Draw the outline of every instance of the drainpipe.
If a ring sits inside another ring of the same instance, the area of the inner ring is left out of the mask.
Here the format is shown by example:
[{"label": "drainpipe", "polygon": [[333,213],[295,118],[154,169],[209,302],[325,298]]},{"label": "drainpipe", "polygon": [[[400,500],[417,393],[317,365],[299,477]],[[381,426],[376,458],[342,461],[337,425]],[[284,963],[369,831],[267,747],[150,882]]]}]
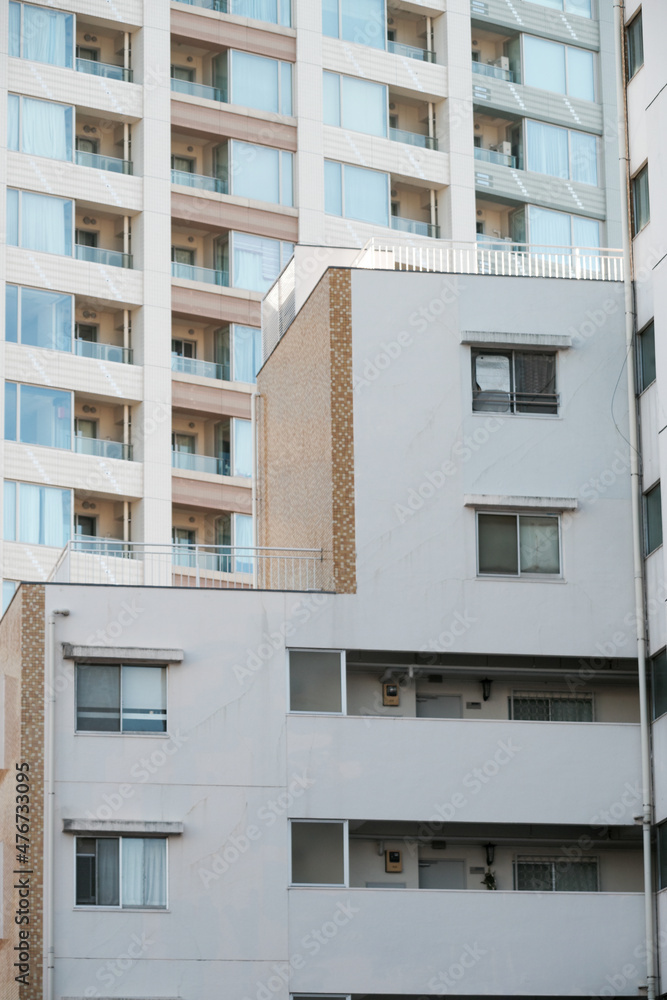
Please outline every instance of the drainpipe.
[{"label": "drainpipe", "polygon": [[[252,481],[252,515],[253,547],[256,548],[258,544],[257,533],[257,513],[258,501],[257,497],[258,475],[258,454],[259,456],[258,439],[257,402],[260,397],[260,393],[254,392],[251,397],[251,425],[252,447],[252,468],[253,472]],[[257,590],[258,578],[258,558],[253,558],[253,587]]]},{"label": "drainpipe", "polygon": [[644,567],[641,514],[641,487],[635,365],[633,278],[633,262],[629,222],[628,187],[629,163],[624,48],[624,29],[625,17],[624,0],[614,2],[618,119],[619,160],[621,189],[621,208],[624,268],[624,302],[626,333],[626,356],[629,409],[635,613],[637,625],[637,647],[640,717],[643,855],[644,877],[644,897],[647,981],[647,1000],[655,1000],[657,988],[656,933],[653,891],[653,864],[651,838],[653,815],[650,739],[650,726],[647,691],[646,650],[647,642],[644,597]]},{"label": "drainpipe", "polygon": [[45,743],[44,766],[44,867],[43,912],[45,1000],[54,1000],[54,966],[55,962],[54,945],[54,846],[55,839],[54,818],[55,780],[55,665],[56,653],[55,634],[56,616],[66,617],[70,614],[69,610],[57,610],[48,615],[46,635],[46,651],[44,698]]}]

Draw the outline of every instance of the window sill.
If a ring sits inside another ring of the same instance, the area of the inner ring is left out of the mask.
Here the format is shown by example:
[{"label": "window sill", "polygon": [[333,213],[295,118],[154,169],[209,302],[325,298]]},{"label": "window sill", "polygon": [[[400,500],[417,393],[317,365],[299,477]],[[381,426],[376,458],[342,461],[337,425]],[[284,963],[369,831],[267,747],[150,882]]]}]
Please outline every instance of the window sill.
[{"label": "window sill", "polygon": [[567,582],[564,577],[560,575],[540,574],[507,575],[499,574],[477,574],[475,578],[477,581],[506,582],[510,581],[514,582],[533,583],[564,584]]},{"label": "window sill", "polygon": [[98,912],[121,913],[125,914],[134,912],[141,913],[172,913],[168,907],[131,907],[109,906],[83,905],[75,905],[72,912]]},{"label": "window sill", "polygon": [[106,732],[96,731],[74,731],[73,735],[76,737],[109,737],[116,738],[120,737],[125,738],[135,738],[164,739],[169,740],[173,737],[167,732],[162,733],[140,732],[116,732],[110,731]]}]

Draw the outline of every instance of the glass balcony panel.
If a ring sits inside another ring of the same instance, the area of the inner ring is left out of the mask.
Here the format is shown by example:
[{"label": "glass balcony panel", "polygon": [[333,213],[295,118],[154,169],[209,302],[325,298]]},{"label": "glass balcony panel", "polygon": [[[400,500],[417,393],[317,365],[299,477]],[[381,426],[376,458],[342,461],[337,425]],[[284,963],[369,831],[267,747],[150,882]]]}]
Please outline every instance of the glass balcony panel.
[{"label": "glass balcony panel", "polygon": [[435,52],[432,50],[427,50],[414,46],[393,41],[387,41],[387,51],[405,57],[428,62],[435,62]]},{"label": "glass balcony panel", "polygon": [[80,454],[92,455],[98,457],[131,461],[132,459],[132,446],[116,441],[112,441],[104,439],[79,436],[74,437],[75,451]]},{"label": "glass balcony panel", "polygon": [[186,452],[172,451],[172,467],[188,471],[219,475],[229,475],[229,455],[224,455],[219,457],[196,454]]},{"label": "glass balcony panel", "polygon": [[503,69],[494,65],[478,62],[471,62],[473,72],[486,76],[511,82],[515,79],[512,71]]},{"label": "glass balcony panel", "polygon": [[132,558],[134,554],[127,543],[120,539],[76,534],[72,540],[71,546],[74,551],[90,552],[96,555],[101,555],[105,556],[122,554],[126,558]]},{"label": "glass balcony panel", "polygon": [[172,78],[171,81],[171,87],[172,91],[186,94],[204,99],[216,101],[221,101],[225,100],[219,88]]},{"label": "glass balcony panel", "polygon": [[75,244],[75,257],[80,260],[111,266],[127,268],[132,268],[132,255],[112,250]]},{"label": "glass balcony panel", "polygon": [[132,82],[132,70],[118,65],[80,58],[76,58],[76,71],[127,82]]},{"label": "glass balcony panel", "polygon": [[127,364],[132,364],[132,350],[120,346],[102,343],[96,343],[76,338],[75,341],[75,353],[79,356],[91,358],[98,360],[109,361]]},{"label": "glass balcony panel", "polygon": [[391,216],[391,225],[392,229],[414,235],[436,238],[439,238],[439,226],[416,220],[408,219],[396,216]]},{"label": "glass balcony panel", "polygon": [[433,137],[396,128],[389,128],[389,135],[392,140],[405,143],[422,148],[437,149],[437,140]]},{"label": "glass balcony panel", "polygon": [[77,150],[75,155],[77,164],[84,166],[91,167],[117,173],[132,174],[132,162],[118,158]]},{"label": "glass balcony panel", "polygon": [[172,183],[184,186],[193,187],[218,193],[224,194],[228,194],[228,182],[215,177],[193,173],[186,171],[172,169],[171,175]]},{"label": "glass balcony panel", "polygon": [[229,380],[229,370],[225,371],[225,366],[211,362],[183,357],[172,353],[172,371],[220,380]]},{"label": "glass balcony panel", "polygon": [[193,265],[172,262],[172,277],[209,283],[229,287],[229,272],[200,267]]},{"label": "glass balcony panel", "polygon": [[494,163],[511,167],[516,167],[516,157],[489,149],[478,147],[474,147],[474,158],[481,161]]}]

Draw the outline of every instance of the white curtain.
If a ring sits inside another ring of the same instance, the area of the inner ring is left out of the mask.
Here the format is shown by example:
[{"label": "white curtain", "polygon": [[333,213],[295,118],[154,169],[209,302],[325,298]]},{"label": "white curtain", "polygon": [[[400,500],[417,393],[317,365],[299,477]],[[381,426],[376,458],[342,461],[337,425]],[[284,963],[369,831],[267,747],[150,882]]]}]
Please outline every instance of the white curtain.
[{"label": "white curtain", "polygon": [[287,62],[280,62],[280,113],[286,115],[292,115],[293,110],[292,105],[293,94],[292,75],[292,64]]},{"label": "white curtain", "polygon": [[383,85],[342,75],[342,127],[352,130],[379,136],[387,136],[387,88]]},{"label": "white curtain", "polygon": [[166,840],[162,838],[135,838],[123,837],[122,842],[122,907],[164,907],[166,903]]},{"label": "white curtain", "polygon": [[277,0],[232,0],[230,12],[238,16],[242,16],[272,23],[277,23],[278,19],[277,14]]},{"label": "white curtain", "polygon": [[579,182],[594,185],[598,184],[597,159],[597,140],[595,136],[573,131],[570,131],[571,170],[572,179]]},{"label": "white curtain", "polygon": [[280,155],[281,161],[281,205],[292,207],[294,203],[294,182],[293,178],[294,166],[294,154],[286,151],[281,151]]},{"label": "white curtain", "polygon": [[565,45],[532,36],[524,35],[524,84],[531,86],[564,94],[566,90]]},{"label": "white curtain", "polygon": [[18,342],[18,286],[7,284],[5,287],[6,305],[5,320],[5,341],[14,343]]},{"label": "white curtain", "polygon": [[568,151],[568,135],[567,130],[534,121],[528,120],[526,124],[527,147],[526,152],[526,165],[528,170],[542,173],[561,178],[569,178]]},{"label": "white curtain", "polygon": [[19,488],[19,541],[35,544],[44,544],[41,511],[40,493],[44,488],[32,484],[20,483]]},{"label": "white curtain", "polygon": [[594,54],[586,50],[568,47],[567,52],[568,82],[568,94],[577,98],[590,101],[595,101],[595,69]]},{"label": "white curtain", "polygon": [[59,548],[63,548],[69,538],[70,512],[70,491],[53,488],[42,488],[43,492],[42,500],[43,506],[43,544]]},{"label": "white curtain", "polygon": [[22,58],[65,67],[72,67],[73,27],[73,15],[23,4]]},{"label": "white curtain", "polygon": [[350,165],[346,165],[344,169],[345,173],[345,217],[384,226],[389,226],[389,186],[387,174]]},{"label": "white curtain", "polygon": [[231,99],[232,103],[267,112],[279,113],[279,65],[278,61],[248,53],[232,50],[231,55]]},{"label": "white curtain", "polygon": [[21,10],[19,3],[13,2],[9,2],[9,55],[13,57],[20,57],[20,32]]},{"label": "white curtain", "polygon": [[166,678],[164,668],[158,667],[122,666],[122,731],[165,731],[166,719]]},{"label": "white curtain", "polygon": [[547,517],[523,515],[519,519],[519,536],[520,564],[522,573],[556,573],[560,571],[558,518],[554,517]]},{"label": "white curtain", "polygon": [[234,514],[234,544],[236,548],[237,557],[235,561],[235,572],[251,573],[253,570],[253,561],[251,549],[253,544],[253,520],[251,516],[239,514]]},{"label": "white curtain", "polygon": [[332,215],[343,216],[342,195],[342,164],[325,159],[324,164],[325,204],[325,213]]},{"label": "white curtain", "polygon": [[242,419],[234,418],[234,466],[232,474],[236,476],[246,477],[250,478],[252,475],[252,440],[251,421]]},{"label": "white curtain", "polygon": [[234,141],[232,159],[232,193],[237,196],[277,203],[280,203],[280,170],[279,151],[266,147]]},{"label": "white curtain", "polygon": [[335,126],[341,126],[340,75],[325,71],[323,74],[323,103],[324,123]]},{"label": "white curtain", "polygon": [[7,188],[7,242],[9,245],[18,246],[19,242],[18,224],[19,206],[19,192],[15,189]]},{"label": "white curtain", "polygon": [[8,541],[14,541],[16,538],[16,495],[17,483],[5,479],[3,489],[3,538]]},{"label": "white curtain", "polygon": [[234,232],[233,237],[233,263],[234,267],[233,280],[234,287],[258,291],[266,291],[274,282],[280,271],[280,241]]},{"label": "white curtain", "polygon": [[600,246],[600,225],[598,221],[577,216],[572,216],[572,243],[574,247],[597,248]]},{"label": "white curtain", "polygon": [[96,842],[97,879],[96,904],[100,906],[117,906],[119,902],[119,838],[99,838]]},{"label": "white curtain", "polygon": [[261,330],[243,326],[235,325],[233,345],[234,355],[234,363],[233,368],[234,380],[250,383],[255,383],[257,373],[261,364]]},{"label": "white curtain", "polygon": [[21,198],[21,247],[56,254],[71,256],[72,252],[72,201],[23,191]]},{"label": "white curtain", "polygon": [[8,136],[7,145],[10,150],[19,150],[19,131],[20,99],[17,95],[9,94],[7,107],[8,121]]},{"label": "white curtain", "polygon": [[122,907],[136,907],[144,905],[144,840],[140,838],[122,838]]},{"label": "white curtain", "polygon": [[72,108],[64,105],[22,97],[22,130],[21,147],[23,152],[62,160],[72,160]]},{"label": "white curtain", "polygon": [[571,229],[570,216],[564,213],[544,209],[533,206],[528,206],[529,216],[529,240],[531,247],[538,250],[542,247],[569,247],[571,243]]}]

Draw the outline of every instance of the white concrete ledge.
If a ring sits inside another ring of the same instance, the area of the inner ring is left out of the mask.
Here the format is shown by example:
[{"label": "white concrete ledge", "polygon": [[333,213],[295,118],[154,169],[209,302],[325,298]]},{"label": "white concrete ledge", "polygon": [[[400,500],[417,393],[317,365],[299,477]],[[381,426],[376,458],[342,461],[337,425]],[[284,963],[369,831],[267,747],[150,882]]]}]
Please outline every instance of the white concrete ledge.
[{"label": "white concrete ledge", "polygon": [[504,332],[476,331],[462,331],[460,337],[460,343],[466,345],[491,344],[501,347],[529,346],[546,348],[566,349],[572,347],[572,337],[568,335]]},{"label": "white concrete ledge", "polygon": [[110,820],[68,819],[63,819],[63,832],[74,833],[106,833],[129,834],[162,835],[178,835],[183,833],[183,823],[176,821],[144,821]]},{"label": "white concrete ledge", "polygon": [[483,509],[544,510],[555,511],[576,510],[578,506],[578,500],[574,498],[495,495],[480,495],[464,494],[464,506]]},{"label": "white concrete ledge", "polygon": [[62,643],[62,658],[83,661],[90,663],[128,662],[163,663],[172,663],[181,662],[185,656],[182,649],[171,649],[132,647],[89,646],[77,645],[70,643]]}]

